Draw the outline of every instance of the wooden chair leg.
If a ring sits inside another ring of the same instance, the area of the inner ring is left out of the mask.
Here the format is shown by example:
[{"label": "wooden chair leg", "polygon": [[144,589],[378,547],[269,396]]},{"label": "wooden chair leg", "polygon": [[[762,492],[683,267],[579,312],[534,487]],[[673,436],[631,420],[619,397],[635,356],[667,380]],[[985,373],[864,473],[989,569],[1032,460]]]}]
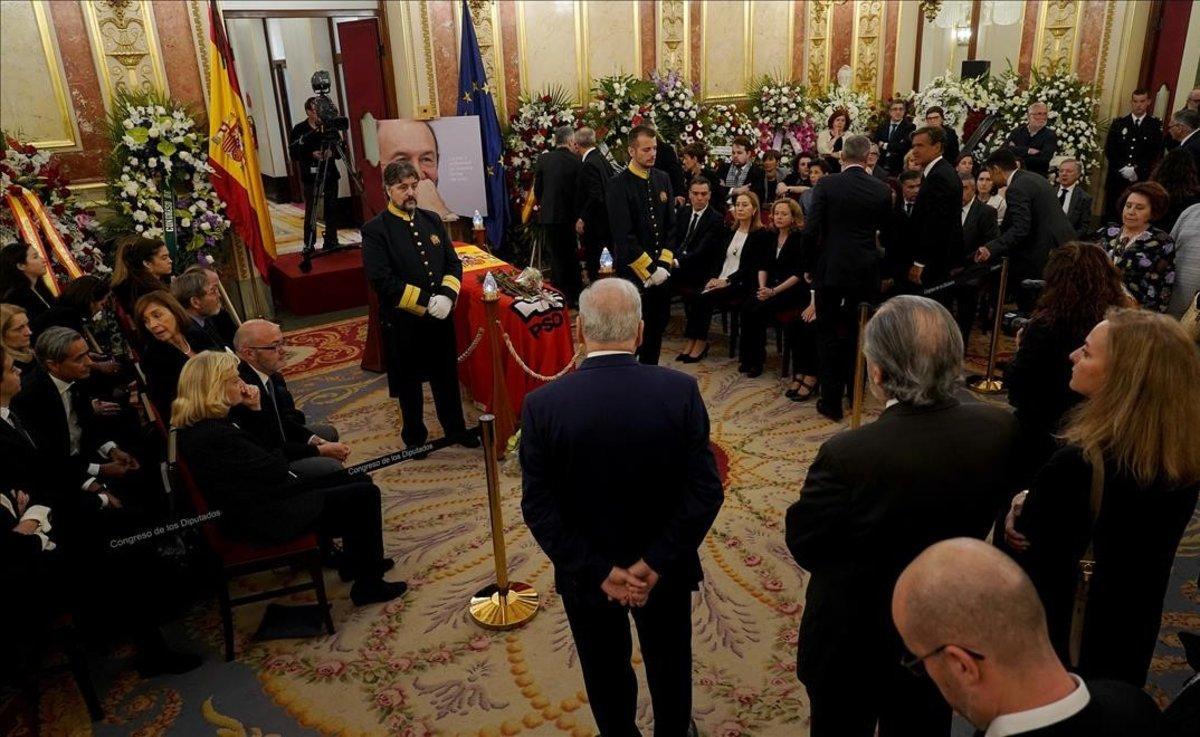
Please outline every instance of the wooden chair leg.
[{"label": "wooden chair leg", "polygon": [[65,653],[76,684],[85,703],[90,717],[93,722],[101,721],[106,716],[95,689],[87,662],[86,654],[75,630],[72,626],[66,630],[63,639]]},{"label": "wooden chair leg", "polygon": [[737,346],[740,330],[740,314],[736,309],[730,310],[730,330],[728,344],[729,342],[729,358],[733,358],[737,356]]},{"label": "wooden chair leg", "polygon": [[232,609],[229,593],[229,581],[222,572],[218,587],[219,606],[222,623],[226,663],[234,660],[234,633]]},{"label": "wooden chair leg", "polygon": [[327,633],[331,635],[335,633],[335,629],[331,614],[331,610],[327,598],[326,590],[323,577],[323,571],[319,558],[310,565],[309,569],[315,589],[318,603],[321,608],[325,626]]},{"label": "wooden chair leg", "polygon": [[780,325],[775,325],[775,333],[777,353],[782,356],[784,342],[783,329]]}]

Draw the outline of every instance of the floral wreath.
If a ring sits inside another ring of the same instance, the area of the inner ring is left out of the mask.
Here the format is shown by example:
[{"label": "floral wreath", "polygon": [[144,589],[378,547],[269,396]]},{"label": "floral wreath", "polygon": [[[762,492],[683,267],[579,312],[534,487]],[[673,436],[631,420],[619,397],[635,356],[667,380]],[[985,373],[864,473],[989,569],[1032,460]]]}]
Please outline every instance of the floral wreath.
[{"label": "floral wreath", "polygon": [[[717,104],[706,107],[703,112],[702,125],[705,136],[705,142],[711,150],[714,146],[729,146],[736,137],[745,137],[753,141],[759,139],[759,132],[747,114],[734,105]],[[729,161],[727,156],[720,160]]]},{"label": "floral wreath", "polygon": [[784,164],[789,165],[796,155],[815,149],[816,131],[812,121],[806,87],[801,84],[765,75],[752,85],[749,94],[753,104],[751,115],[757,129],[755,137],[762,152],[773,149],[780,151]]},{"label": "floral wreath", "polygon": [[656,86],[652,103],[654,120],[659,133],[664,140],[673,144],[686,145],[702,140],[703,134],[700,118],[701,107],[695,102],[695,92],[677,71],[671,71],[665,77],[654,71],[649,80]]},{"label": "floral wreath", "polygon": [[846,133],[863,133],[867,131],[875,111],[871,99],[866,93],[839,86],[833,82],[816,101],[810,115],[815,118],[818,124],[823,126],[834,113],[840,111],[847,114],[851,120]]},{"label": "floral wreath", "polygon": [[583,122],[595,130],[598,142],[603,143],[606,150],[622,164],[627,159],[625,139],[630,130],[637,125],[654,122],[654,97],[656,86],[653,82],[637,79],[629,75],[614,75],[598,79],[592,89],[594,98],[583,112]]},{"label": "floral wreath", "polygon": [[155,91],[132,93],[123,90],[115,97],[108,123],[112,152],[108,161],[108,192],[114,215],[104,223],[113,232],[135,232],[151,239],[165,239],[165,205],[173,205],[177,247],[182,252],[196,253],[215,251],[230,224],[224,215],[225,205],[213,189],[209,177],[212,171],[207,162],[207,136],[199,130],[197,122],[182,105]]},{"label": "floral wreath", "polygon": [[515,209],[519,211],[524,207],[533,183],[535,163],[540,154],[553,149],[553,130],[561,126],[576,126],[576,115],[564,90],[556,86],[545,89],[539,94],[521,97],[517,111],[510,119],[504,149],[504,161],[510,197]]}]

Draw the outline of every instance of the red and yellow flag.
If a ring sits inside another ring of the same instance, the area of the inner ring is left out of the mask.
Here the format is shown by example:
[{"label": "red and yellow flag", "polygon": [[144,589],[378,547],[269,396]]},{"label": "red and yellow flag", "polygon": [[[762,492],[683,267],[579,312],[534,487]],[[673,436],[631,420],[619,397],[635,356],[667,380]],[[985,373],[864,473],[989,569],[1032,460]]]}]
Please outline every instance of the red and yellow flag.
[{"label": "red and yellow flag", "polygon": [[215,0],[209,0],[210,19],[209,134],[209,163],[214,170],[211,180],[216,191],[226,204],[228,216],[238,234],[246,242],[259,273],[266,279],[270,262],[276,257],[276,247],[266,200],[264,195],[256,147],[241,96],[231,50]]}]

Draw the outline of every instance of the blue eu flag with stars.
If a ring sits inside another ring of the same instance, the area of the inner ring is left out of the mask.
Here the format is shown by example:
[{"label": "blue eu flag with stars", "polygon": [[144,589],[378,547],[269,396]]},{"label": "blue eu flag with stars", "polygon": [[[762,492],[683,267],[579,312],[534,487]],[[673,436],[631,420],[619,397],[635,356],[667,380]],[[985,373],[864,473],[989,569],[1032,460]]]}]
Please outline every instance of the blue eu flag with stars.
[{"label": "blue eu flag with stars", "polygon": [[494,250],[499,250],[508,220],[508,205],[502,156],[502,137],[491,88],[488,83],[467,0],[462,1],[462,31],[459,86],[456,115],[478,115],[480,120],[483,161],[485,166],[486,191],[488,216],[484,219],[488,238]]}]

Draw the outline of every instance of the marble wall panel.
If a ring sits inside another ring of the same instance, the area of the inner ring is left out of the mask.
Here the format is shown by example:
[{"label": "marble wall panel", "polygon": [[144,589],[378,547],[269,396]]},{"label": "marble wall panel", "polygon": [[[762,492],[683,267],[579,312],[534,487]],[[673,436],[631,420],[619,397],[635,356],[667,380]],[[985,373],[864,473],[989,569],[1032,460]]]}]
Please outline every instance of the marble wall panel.
[{"label": "marble wall panel", "polygon": [[[594,80],[605,76],[624,74],[641,77],[643,64],[642,49],[644,44],[653,44],[653,38],[643,41],[639,3],[633,0],[614,0],[604,3],[582,3],[576,12],[581,13],[580,24],[583,46],[584,61],[582,72],[584,80]],[[531,53],[530,62],[539,65],[552,64],[552,60],[539,53]]]},{"label": "marble wall panel", "polygon": [[794,76],[793,53],[793,29],[794,19],[793,10],[789,2],[759,2],[751,4],[752,21],[751,26],[751,79],[756,78],[764,74],[790,79]]},{"label": "marble wall panel", "polygon": [[529,0],[519,0],[517,8],[518,16],[521,91],[534,92],[556,85],[563,88],[578,104],[586,99],[588,80],[582,79],[580,51],[577,34],[575,4],[567,1],[540,2]]},{"label": "marble wall panel", "polygon": [[53,150],[75,148],[80,143],[74,113],[67,96],[68,85],[46,6],[26,0],[17,0],[0,4],[0,78],[0,129],[13,133],[41,148]]},{"label": "marble wall panel", "polygon": [[701,54],[702,58],[701,79],[701,100],[733,99],[744,96],[752,73],[750,44],[751,4],[742,2],[720,2],[705,0],[701,8],[702,26]]}]

